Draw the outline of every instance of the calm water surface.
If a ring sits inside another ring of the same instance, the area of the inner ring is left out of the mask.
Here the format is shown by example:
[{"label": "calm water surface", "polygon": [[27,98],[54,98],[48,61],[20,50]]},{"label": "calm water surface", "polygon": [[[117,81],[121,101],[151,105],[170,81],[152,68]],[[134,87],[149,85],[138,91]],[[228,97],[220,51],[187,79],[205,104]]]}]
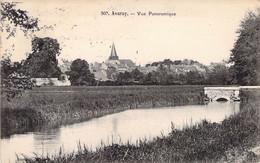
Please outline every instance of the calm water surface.
[{"label": "calm water surface", "polygon": [[135,144],[137,140],[151,139],[157,136],[168,135],[171,130],[171,121],[174,125],[174,126],[181,129],[183,126],[197,123],[204,119],[210,120],[212,122],[220,122],[225,118],[235,113],[239,112],[239,102],[226,102],[222,103],[218,102],[212,102],[205,105],[191,105],[159,108],[130,110],[98,118],[93,119],[89,121],[75,124],[54,129],[47,130],[39,132],[31,132],[24,134],[16,134],[9,137],[11,138],[5,138],[1,139],[1,162],[13,162],[16,158],[16,154],[22,158],[21,154],[31,157],[36,156],[32,153],[37,153],[39,156],[48,154],[50,156],[59,152],[61,146],[63,148],[65,153],[70,153],[74,151],[77,151],[79,142],[86,145],[86,146],[94,151],[96,147],[100,147],[101,143],[105,144],[118,143],[124,143],[128,142]]}]

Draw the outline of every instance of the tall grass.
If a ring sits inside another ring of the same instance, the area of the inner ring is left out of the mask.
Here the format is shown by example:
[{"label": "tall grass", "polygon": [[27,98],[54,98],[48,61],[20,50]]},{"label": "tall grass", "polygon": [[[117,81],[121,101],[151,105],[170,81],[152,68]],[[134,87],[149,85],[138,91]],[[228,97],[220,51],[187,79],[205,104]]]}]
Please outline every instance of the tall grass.
[{"label": "tall grass", "polygon": [[84,121],[93,118],[122,111],[127,109],[156,107],[165,106],[171,106],[183,104],[203,102],[204,95],[203,94],[203,86],[122,86],[118,87],[112,86],[107,87],[46,87],[34,89],[34,90],[25,92],[22,97],[18,97],[9,101],[2,99],[1,120],[2,127],[1,128],[1,136],[7,136],[14,133],[21,132],[20,129],[24,129],[24,131],[28,131],[36,126],[44,124],[45,125],[52,124],[56,126],[62,124],[70,124],[76,122]]},{"label": "tall grass", "polygon": [[243,88],[240,90],[240,94],[241,100],[243,103],[249,103],[253,101],[259,101],[260,97],[260,88]]},{"label": "tall grass", "polygon": [[79,153],[65,154],[59,153],[59,155],[45,158],[35,158],[27,159],[28,162],[255,162],[259,161],[259,157],[249,149],[260,144],[260,102],[253,97],[252,97],[247,105],[244,105],[240,112],[227,118],[220,123],[211,123],[205,120],[198,124],[190,127],[187,127],[181,130],[172,127],[171,133],[167,136],[157,137],[152,142],[142,141],[135,145],[127,144],[124,145],[120,144],[113,144],[109,146],[102,147],[93,152],[85,148],[79,148]]}]

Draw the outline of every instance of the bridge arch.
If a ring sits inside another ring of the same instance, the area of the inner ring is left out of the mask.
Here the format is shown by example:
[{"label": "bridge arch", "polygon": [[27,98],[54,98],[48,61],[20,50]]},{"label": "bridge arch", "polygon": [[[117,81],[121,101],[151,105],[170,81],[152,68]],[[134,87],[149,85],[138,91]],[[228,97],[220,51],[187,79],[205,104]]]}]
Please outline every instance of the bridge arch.
[{"label": "bridge arch", "polygon": [[218,102],[224,101],[222,102],[226,101],[229,101],[230,99],[231,98],[223,97],[216,97],[216,101],[220,101]]}]

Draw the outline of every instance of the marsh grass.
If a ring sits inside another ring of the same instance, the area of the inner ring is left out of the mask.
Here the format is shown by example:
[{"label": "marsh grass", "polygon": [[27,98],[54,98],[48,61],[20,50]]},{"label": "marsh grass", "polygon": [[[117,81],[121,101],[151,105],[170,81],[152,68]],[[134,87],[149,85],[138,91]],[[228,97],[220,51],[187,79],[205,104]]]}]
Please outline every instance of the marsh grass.
[{"label": "marsh grass", "polygon": [[165,106],[171,106],[185,104],[195,104],[203,102],[204,97],[203,92],[203,86],[116,86],[109,86],[105,87],[46,87],[38,88],[25,92],[21,97],[17,97],[9,101],[2,99],[1,114],[1,137],[19,132],[19,129],[26,129],[22,131],[28,131],[36,126],[52,124],[58,125],[71,124],[76,122],[80,122],[105,115],[118,112],[129,109],[158,107]]},{"label": "marsh grass", "polygon": [[260,104],[259,100],[254,100],[253,97],[249,104],[243,106],[240,112],[227,118],[220,123],[211,123],[205,120],[200,123],[193,126],[187,126],[181,130],[174,127],[173,125],[171,133],[167,136],[163,135],[154,139],[151,141],[140,141],[135,146],[129,143],[125,144],[114,144],[107,146],[103,146],[99,148],[94,152],[85,147],[79,149],[78,153],[64,154],[60,153],[59,155],[45,158],[44,157],[38,158],[33,158],[26,160],[29,162],[257,162],[259,158],[256,154],[250,151],[251,148],[260,144],[260,110],[259,108]]}]

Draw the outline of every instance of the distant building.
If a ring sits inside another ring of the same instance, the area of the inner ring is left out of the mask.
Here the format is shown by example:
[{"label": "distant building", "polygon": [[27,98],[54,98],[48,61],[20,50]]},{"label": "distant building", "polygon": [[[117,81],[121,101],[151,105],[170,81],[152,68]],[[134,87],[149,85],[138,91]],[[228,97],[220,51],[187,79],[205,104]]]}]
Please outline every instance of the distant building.
[{"label": "distant building", "polygon": [[128,59],[122,59],[120,60],[116,52],[115,46],[114,43],[112,45],[111,54],[106,62],[107,66],[110,67],[115,67],[119,72],[132,71],[135,67],[136,69],[136,66],[134,62],[132,60]]},{"label": "distant building", "polygon": [[53,86],[55,85],[53,84],[58,82],[58,78],[31,78],[31,79],[35,84],[35,86],[45,86],[50,85],[48,86]]},{"label": "distant building", "polygon": [[92,73],[94,73],[96,79],[102,81],[113,80],[113,76],[118,73],[130,72],[137,67],[135,63],[132,60],[128,59],[119,59],[119,57],[117,54],[116,49],[114,43],[112,45],[111,53],[109,57],[106,61],[107,62],[99,63],[95,62],[94,64],[91,64],[90,69]]},{"label": "distant building", "polygon": [[141,73],[146,74],[157,71],[159,71],[161,65],[166,70],[168,74],[184,74],[188,72],[195,71],[197,71],[201,73],[205,73],[206,71],[205,67],[203,67],[200,63],[190,60],[185,59],[178,64],[167,64],[169,65],[164,64],[160,65],[159,63],[157,64],[150,64],[144,67],[142,66],[136,66],[136,65],[132,60],[128,59],[120,59],[120,58],[117,53],[114,43],[113,43],[111,48],[111,52],[109,57],[108,58],[105,62],[99,63],[95,62],[95,63],[90,65],[90,69],[92,73],[94,73],[96,80],[103,81],[111,80],[115,80],[118,73],[130,72],[135,69],[137,68]]},{"label": "distant building", "polygon": [[106,62],[106,63],[115,64],[120,64],[119,58],[116,52],[116,51],[114,43],[112,45],[111,54]]},{"label": "distant building", "polygon": [[67,73],[65,72],[70,71],[70,67],[72,63],[72,61],[69,61],[65,59],[61,59],[61,62],[59,62],[59,65],[58,65],[61,70],[62,73]]},{"label": "distant building", "polygon": [[[162,66],[164,67],[167,72],[167,73],[172,74],[184,74],[188,72],[195,71],[197,71],[201,73],[206,73],[206,69],[202,67],[201,66],[196,64],[189,65],[179,64],[181,65],[176,65],[172,64],[168,65],[163,64]],[[138,66],[137,69],[141,72],[145,74],[155,71],[159,71],[158,70],[160,66],[160,65],[155,66],[149,65],[148,65],[144,67]]]},{"label": "distant building", "polygon": [[58,78],[31,78],[31,81],[35,83],[33,84],[36,86],[70,86],[71,84],[72,83],[68,80],[67,75],[63,74],[60,76],[64,79],[62,80],[58,80]]}]

